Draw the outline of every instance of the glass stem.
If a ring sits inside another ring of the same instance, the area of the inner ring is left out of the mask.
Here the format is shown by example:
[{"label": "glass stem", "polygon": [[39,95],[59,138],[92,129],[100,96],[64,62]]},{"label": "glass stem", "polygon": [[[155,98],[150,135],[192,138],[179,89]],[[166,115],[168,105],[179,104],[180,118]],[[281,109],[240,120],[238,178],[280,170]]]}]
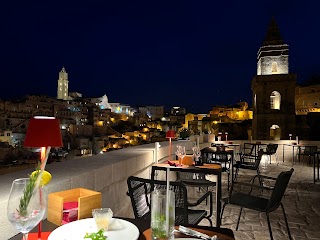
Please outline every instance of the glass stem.
[{"label": "glass stem", "polygon": [[23,233],[23,239],[21,240],[28,240],[28,233]]}]

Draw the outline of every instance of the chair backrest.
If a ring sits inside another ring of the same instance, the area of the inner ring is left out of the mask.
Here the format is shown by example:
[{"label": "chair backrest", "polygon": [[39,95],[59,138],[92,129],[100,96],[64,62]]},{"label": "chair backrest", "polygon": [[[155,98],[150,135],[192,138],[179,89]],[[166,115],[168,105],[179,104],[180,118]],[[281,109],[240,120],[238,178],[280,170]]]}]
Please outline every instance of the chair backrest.
[{"label": "chair backrest", "polygon": [[294,170],[292,167],[290,171],[284,171],[279,174],[276,180],[273,191],[270,198],[268,203],[267,210],[268,211],[270,212],[275,210],[278,208],[283,197],[287,187],[290,179]]},{"label": "chair backrest", "polygon": [[318,149],[317,146],[304,146],[301,150],[300,154],[305,155],[310,155],[310,156],[314,154],[314,151],[315,153]]},{"label": "chair backrest", "polygon": [[201,149],[201,158],[203,163],[207,163],[212,161],[213,155],[214,153],[213,149],[212,149],[209,147],[204,147],[206,148]]},{"label": "chair backrest", "polygon": [[255,145],[250,143],[244,143],[244,148],[243,146],[242,152],[243,154],[254,155],[255,153],[254,154],[255,149]]},{"label": "chair backrest", "polygon": [[[128,194],[130,197],[132,205],[135,218],[139,218],[151,220],[151,192],[155,189],[166,189],[167,185],[166,181],[155,180],[136,177],[130,176],[127,180],[128,190]],[[182,214],[179,217],[176,210],[176,220],[183,218],[184,220],[184,224],[188,224],[188,214],[187,191],[186,186],[180,182],[170,182],[170,190],[173,190],[175,194],[175,207],[182,210],[178,212]]]},{"label": "chair backrest", "polygon": [[266,148],[266,153],[271,154],[275,154],[277,152],[278,144],[268,144]]},{"label": "chair backrest", "polygon": [[264,153],[263,149],[260,149],[258,152],[258,154],[256,158],[255,159],[254,168],[257,169],[258,169],[263,155]]}]

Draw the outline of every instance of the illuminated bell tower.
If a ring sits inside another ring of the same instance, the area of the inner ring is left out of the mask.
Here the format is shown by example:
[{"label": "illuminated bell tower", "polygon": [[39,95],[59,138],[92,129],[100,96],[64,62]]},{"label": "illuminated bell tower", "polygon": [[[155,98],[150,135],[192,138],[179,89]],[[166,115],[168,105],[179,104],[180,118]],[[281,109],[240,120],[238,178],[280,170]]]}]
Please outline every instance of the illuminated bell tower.
[{"label": "illuminated bell tower", "polygon": [[66,72],[64,66],[61,71],[59,73],[58,85],[57,92],[57,99],[69,100],[68,99],[68,73]]},{"label": "illuminated bell tower", "polygon": [[257,54],[257,74],[252,80],[251,85],[251,89],[253,92],[253,121],[252,125],[253,139],[260,140],[273,140],[288,139],[289,134],[295,135],[295,93],[296,75],[289,73],[289,47],[283,40],[276,22],[274,18],[271,19],[265,39]]}]

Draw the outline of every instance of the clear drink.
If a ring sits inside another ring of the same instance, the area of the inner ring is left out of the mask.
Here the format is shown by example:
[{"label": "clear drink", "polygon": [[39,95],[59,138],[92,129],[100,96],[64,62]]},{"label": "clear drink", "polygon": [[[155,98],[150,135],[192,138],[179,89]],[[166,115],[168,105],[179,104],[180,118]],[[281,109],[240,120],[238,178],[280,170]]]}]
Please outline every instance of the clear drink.
[{"label": "clear drink", "polygon": [[[169,190],[169,200],[168,198],[169,206],[167,210],[167,197],[166,190],[154,190],[151,195],[151,220],[152,240],[170,240],[174,239],[175,214],[175,195],[173,191]],[[166,220],[168,215],[168,221]]]},{"label": "clear drink", "polygon": [[92,216],[94,217],[97,227],[98,230],[102,230],[101,229],[105,231],[108,230],[109,225],[111,220],[113,216],[113,213],[111,209],[109,208],[98,208],[92,210]]}]

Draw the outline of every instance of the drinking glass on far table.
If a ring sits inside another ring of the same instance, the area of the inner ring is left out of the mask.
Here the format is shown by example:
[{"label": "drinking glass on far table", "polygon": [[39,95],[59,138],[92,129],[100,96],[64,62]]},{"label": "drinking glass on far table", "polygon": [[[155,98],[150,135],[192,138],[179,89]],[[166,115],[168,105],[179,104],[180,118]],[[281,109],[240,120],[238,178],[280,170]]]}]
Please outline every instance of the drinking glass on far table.
[{"label": "drinking glass on far table", "polygon": [[201,151],[199,147],[196,146],[192,148],[194,157],[195,164],[196,166],[199,162],[199,159],[201,155]]},{"label": "drinking glass on far table", "polygon": [[13,181],[11,189],[7,207],[7,216],[12,226],[13,226],[19,231],[23,234],[23,240],[28,240],[28,234],[42,219],[45,213],[46,207],[46,199],[42,187],[34,187],[29,184],[30,180],[29,178],[20,178]]},{"label": "drinking glass on far table", "polygon": [[179,160],[179,164],[182,164],[183,160],[183,159],[186,155],[186,153],[185,146],[182,146],[178,145],[177,148],[176,155],[177,155]]}]

